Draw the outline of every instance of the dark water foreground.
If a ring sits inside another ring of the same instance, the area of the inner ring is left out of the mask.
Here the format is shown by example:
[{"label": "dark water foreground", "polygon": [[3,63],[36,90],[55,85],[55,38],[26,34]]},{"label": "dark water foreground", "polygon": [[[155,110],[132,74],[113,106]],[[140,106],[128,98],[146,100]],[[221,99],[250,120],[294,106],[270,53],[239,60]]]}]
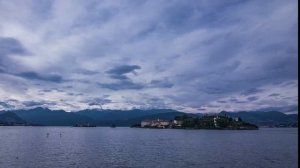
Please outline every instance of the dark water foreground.
[{"label": "dark water foreground", "polygon": [[296,168],[298,164],[297,156],[298,146],[297,138],[298,138],[297,128],[268,128],[257,130],[238,131],[236,130],[186,130],[164,129],[117,128],[112,128],[96,127],[92,128],[70,127],[0,127],[0,167],[26,167],[30,168],[39,167],[92,167],[118,167],[122,168],[133,167],[180,167],[227,168]]}]

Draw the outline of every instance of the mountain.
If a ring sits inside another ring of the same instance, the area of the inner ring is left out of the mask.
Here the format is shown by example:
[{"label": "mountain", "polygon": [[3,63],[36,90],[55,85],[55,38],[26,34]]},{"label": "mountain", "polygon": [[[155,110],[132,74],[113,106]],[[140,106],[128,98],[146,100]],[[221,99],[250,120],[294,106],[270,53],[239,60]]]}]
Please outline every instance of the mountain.
[{"label": "mountain", "polygon": [[[45,108],[38,107],[33,109],[25,110],[19,110],[9,111],[16,114],[28,122],[34,124],[38,125],[51,126],[70,126],[78,124],[87,124],[87,123],[96,125],[101,126],[110,126],[115,123],[118,126],[129,126],[136,122],[141,122],[143,115],[144,116],[166,113],[176,113],[176,110],[168,109],[158,109],[142,110],[138,109],[128,110],[107,110],[89,109],[83,110],[76,112],[66,112],[63,110],[52,110]],[[173,119],[174,114],[172,115],[168,118]],[[141,119],[135,119],[140,117]],[[156,117],[160,117],[159,115]]]},{"label": "mountain", "polygon": [[63,110],[52,110],[45,108],[39,108],[41,107],[27,110],[22,110],[10,111],[16,114],[28,122],[34,124],[49,126],[69,126],[77,124],[86,123],[94,124],[97,122],[96,121],[86,116],[83,116],[79,114],[66,112]]},{"label": "mountain", "polygon": [[177,116],[181,116],[186,115],[190,117],[197,117],[201,116],[198,114],[188,113],[180,112],[176,111],[177,112],[171,112],[155,114],[144,116],[132,119],[131,121],[136,123],[140,123],[142,120],[151,119],[156,119],[160,118],[158,119],[171,120],[175,120],[173,119]]},{"label": "mountain", "polygon": [[87,110],[82,110],[74,113],[89,117],[99,121],[121,120],[128,120],[144,116],[150,115],[163,113],[178,112],[178,111],[170,109],[155,109],[143,110],[139,109],[127,110],[110,110],[86,109]]},{"label": "mountain", "polygon": [[0,113],[0,125],[27,125],[27,122],[15,114],[16,113],[10,112],[2,112],[4,113]]},{"label": "mountain", "polygon": [[170,109],[153,109],[143,110],[139,109],[127,110],[99,110],[96,109],[92,110],[84,110],[76,112],[76,114],[78,114],[92,118],[98,121],[96,125],[103,126],[110,126],[115,124],[117,126],[130,126],[137,123],[140,123],[142,120],[150,118],[175,119],[173,118],[177,115],[181,115],[185,114],[185,113]]},{"label": "mountain", "polygon": [[[113,125],[120,126],[129,126],[140,123],[142,120],[149,119],[156,119],[158,118],[167,120],[171,120],[178,116],[187,115],[193,117],[200,117],[204,114],[186,113],[170,109],[153,109],[143,110],[139,109],[127,110],[107,110],[89,109],[83,110],[76,112],[66,112],[63,110],[52,110],[45,108],[38,108],[33,108],[35,109],[22,110],[4,111],[0,112],[0,122],[7,121],[12,121],[16,123],[29,123],[34,125],[57,126],[70,126],[78,124],[90,124],[100,126],[109,126]],[[244,121],[260,126],[298,126],[298,115],[296,114],[289,115],[279,112],[275,111],[265,112],[260,111],[244,112],[231,112],[222,111],[218,115],[225,115],[231,117],[241,117]],[[218,114],[205,114],[208,115],[216,115]]]},{"label": "mountain", "polygon": [[[177,116],[187,115],[193,117],[197,117],[200,115],[194,114],[187,114],[189,113],[179,112],[174,110],[170,112],[166,112],[160,111],[161,113],[152,114],[148,115],[144,115],[139,117],[127,119],[111,120],[101,120],[98,125],[107,126],[115,124],[117,126],[129,126],[141,123],[141,121],[148,119],[157,119],[172,120]],[[142,114],[146,114],[148,113],[144,113]]]},{"label": "mountain", "polygon": [[247,111],[235,112],[229,112],[223,111],[218,114],[220,115],[226,115],[232,117],[239,117],[243,120],[247,122],[255,124],[261,126],[272,126],[270,127],[277,126],[291,126],[298,125],[298,116],[297,114],[293,114],[289,115],[276,111],[263,112],[257,111],[245,112]]}]

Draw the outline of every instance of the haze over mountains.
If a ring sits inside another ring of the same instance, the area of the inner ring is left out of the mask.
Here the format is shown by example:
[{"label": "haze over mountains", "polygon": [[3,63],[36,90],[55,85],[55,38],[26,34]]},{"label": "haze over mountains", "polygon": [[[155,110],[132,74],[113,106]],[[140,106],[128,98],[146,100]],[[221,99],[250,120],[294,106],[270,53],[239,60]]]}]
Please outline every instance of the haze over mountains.
[{"label": "haze over mountains", "polygon": [[[110,126],[115,123],[118,126],[130,126],[134,124],[139,123],[145,119],[154,119],[159,118],[169,120],[174,119],[175,116],[187,115],[196,117],[195,116],[211,115],[213,114],[191,113],[186,113],[170,109],[157,109],[143,110],[139,109],[127,110],[109,110],[89,109],[83,110],[76,112],[67,112],[63,110],[52,110],[45,108],[38,107],[33,109],[24,110],[0,111],[0,123],[20,123],[18,125],[32,125],[55,126],[71,126],[77,124],[83,123],[87,123],[94,124],[98,126]],[[286,114],[279,112],[275,111],[271,111],[265,112],[266,111],[244,112],[227,112],[223,111],[215,114],[221,115],[225,115],[233,117],[239,117],[248,122],[255,124],[259,126],[298,126],[298,114]]]}]

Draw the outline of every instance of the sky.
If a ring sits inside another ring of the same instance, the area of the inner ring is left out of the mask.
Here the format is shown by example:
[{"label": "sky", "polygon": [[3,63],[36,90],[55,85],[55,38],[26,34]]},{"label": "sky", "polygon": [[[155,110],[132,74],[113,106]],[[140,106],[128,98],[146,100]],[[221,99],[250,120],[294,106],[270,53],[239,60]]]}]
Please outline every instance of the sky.
[{"label": "sky", "polygon": [[224,110],[234,111],[276,110],[288,113],[298,112],[298,0],[155,0],[19,0],[0,0],[0,110],[21,109],[40,107],[70,111],[85,109],[156,109],[168,108],[188,112],[210,113]]}]

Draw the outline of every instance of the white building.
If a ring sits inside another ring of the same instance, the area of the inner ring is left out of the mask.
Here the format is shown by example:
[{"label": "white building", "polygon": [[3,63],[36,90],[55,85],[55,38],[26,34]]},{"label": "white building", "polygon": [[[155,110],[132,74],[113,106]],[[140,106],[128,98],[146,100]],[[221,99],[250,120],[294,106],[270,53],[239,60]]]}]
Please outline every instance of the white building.
[{"label": "white building", "polygon": [[141,127],[150,126],[151,124],[151,120],[143,120],[141,123]]},{"label": "white building", "polygon": [[178,126],[182,126],[183,122],[184,121],[177,120],[173,120],[173,125]]},{"label": "white building", "polygon": [[239,121],[239,117],[234,117],[233,120],[235,121]]},{"label": "white building", "polygon": [[156,120],[143,120],[141,123],[141,127],[151,127],[164,128],[168,127],[170,124],[170,122],[166,120],[158,119],[154,119]]}]

